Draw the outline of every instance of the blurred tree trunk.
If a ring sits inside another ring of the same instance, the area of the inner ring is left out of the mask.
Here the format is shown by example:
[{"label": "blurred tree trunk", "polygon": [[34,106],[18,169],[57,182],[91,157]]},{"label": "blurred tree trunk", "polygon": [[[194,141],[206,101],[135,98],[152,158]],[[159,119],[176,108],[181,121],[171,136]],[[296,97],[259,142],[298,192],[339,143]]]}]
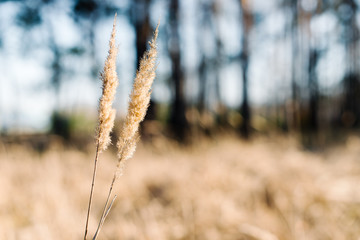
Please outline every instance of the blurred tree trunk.
[{"label": "blurred tree trunk", "polygon": [[301,137],[303,146],[309,149],[315,149],[319,146],[318,131],[318,122],[319,90],[316,69],[319,58],[319,51],[316,45],[317,40],[310,27],[310,23],[316,9],[320,9],[318,3],[320,2],[316,1],[316,5],[312,8],[306,9],[302,8],[298,8],[297,14],[299,23],[299,29],[301,36],[301,42],[297,46],[302,49],[298,55],[301,55],[299,60],[300,62],[299,66],[296,67],[300,69],[299,75],[299,79],[307,79],[307,85],[304,92],[308,93],[305,99],[303,100],[299,119],[300,123]]},{"label": "blurred tree trunk", "polygon": [[292,105],[291,103],[292,118],[290,122],[290,129],[295,130],[299,130],[299,106],[300,102],[299,95],[299,88],[297,82],[298,81],[300,61],[299,52],[298,20],[298,0],[291,0],[291,11],[292,17],[291,26],[291,30],[292,38],[291,36],[292,46],[292,70],[291,87]]},{"label": "blurred tree trunk", "polygon": [[202,53],[202,56],[200,62],[198,72],[199,70],[199,80],[200,82],[199,93],[198,108],[201,115],[205,110],[207,108],[205,107],[206,95],[206,91],[207,79],[206,75],[207,69],[206,62],[207,62],[206,58]]},{"label": "blurred tree trunk", "polygon": [[199,21],[197,27],[198,28],[197,35],[197,40],[200,58],[200,63],[198,67],[199,79],[199,85],[198,106],[198,110],[201,115],[205,113],[206,109],[206,100],[208,80],[209,66],[210,61],[206,51],[204,48],[204,41],[208,41],[206,33],[207,29],[208,31],[209,25],[211,20],[209,14],[209,8],[208,3],[203,2],[199,0],[199,6],[198,4],[200,18],[199,16]]},{"label": "blurred tree trunk", "polygon": [[219,21],[220,1],[218,0],[213,0],[212,5],[213,28],[214,28],[213,32],[214,34],[216,46],[216,53],[214,61],[215,81],[215,94],[217,103],[216,104],[216,124],[223,126],[227,124],[227,120],[226,115],[228,109],[222,101],[221,94],[221,86],[220,82],[221,80],[220,73],[224,59],[223,42],[221,38],[220,25]]},{"label": "blurred tree trunk", "polygon": [[343,80],[344,92],[344,100],[342,108],[341,119],[340,119],[342,126],[349,127],[355,127],[360,125],[360,109],[359,105],[360,99],[360,82],[358,68],[359,70],[358,51],[358,47],[359,31],[356,19],[358,7],[354,0],[344,0],[339,2],[338,9],[339,18],[342,25],[342,40],[345,46],[346,60],[346,73]]},{"label": "blurred tree trunk", "polygon": [[320,14],[321,8],[320,2],[318,0],[316,8],[307,11],[303,10],[301,12],[301,18],[303,19],[303,23],[305,31],[303,35],[305,38],[303,42],[307,43],[307,46],[304,47],[308,53],[307,65],[307,69],[308,87],[309,97],[307,109],[308,113],[306,119],[302,120],[304,126],[304,130],[313,138],[313,142],[311,145],[317,144],[318,139],[317,138],[319,127],[318,117],[319,115],[319,87],[317,74],[316,70],[320,56],[320,50],[318,49],[316,35],[311,31],[310,24],[311,20],[315,14]]},{"label": "blurred tree trunk", "polygon": [[186,110],[186,106],[184,90],[184,77],[183,70],[181,66],[181,52],[180,47],[179,24],[179,0],[171,0],[169,7],[169,15],[170,35],[170,39],[168,49],[170,55],[172,67],[171,77],[174,84],[174,99],[172,103],[170,119],[170,124],[173,132],[176,138],[180,141],[184,141],[187,134],[189,125],[185,116]]},{"label": "blurred tree trunk", "polygon": [[[198,44],[200,59],[200,63],[198,67],[199,79],[198,109],[200,114],[200,125],[201,131],[207,133],[205,134],[210,134],[211,130],[214,126],[213,121],[205,121],[211,117],[212,117],[210,97],[211,91],[211,80],[215,80],[213,72],[216,71],[215,64],[217,56],[212,52],[207,50],[205,46],[211,42],[213,42],[216,34],[213,30],[214,30],[212,15],[212,2],[199,2],[199,20],[197,28],[198,28]],[[212,31],[212,35],[208,34]],[[213,86],[215,89],[216,87],[214,84]],[[214,100],[215,95],[212,99]]]},{"label": "blurred tree trunk", "polygon": [[249,104],[248,93],[248,76],[249,54],[249,39],[250,31],[252,27],[253,23],[253,17],[250,11],[248,3],[246,0],[240,0],[240,5],[242,12],[242,27],[243,31],[242,38],[241,63],[242,71],[243,91],[242,96],[243,97],[241,106],[240,107],[240,113],[242,116],[243,120],[240,126],[240,131],[241,135],[245,138],[249,138],[250,134],[251,120],[251,112]]},{"label": "blurred tree trunk", "polygon": [[151,29],[149,15],[149,10],[150,0],[137,0],[132,2],[133,6],[132,5],[132,9],[136,10],[133,13],[133,23],[135,28],[136,38],[136,53],[137,51],[136,66],[138,67],[141,59],[143,55],[147,48],[147,40],[151,33]]},{"label": "blurred tree trunk", "polygon": [[309,78],[309,82],[308,82],[310,94],[309,105],[309,130],[314,133],[318,133],[318,121],[319,93],[319,89],[316,71],[317,64],[319,59],[319,53],[317,49],[313,49],[310,51],[309,58],[309,66],[308,70]]}]

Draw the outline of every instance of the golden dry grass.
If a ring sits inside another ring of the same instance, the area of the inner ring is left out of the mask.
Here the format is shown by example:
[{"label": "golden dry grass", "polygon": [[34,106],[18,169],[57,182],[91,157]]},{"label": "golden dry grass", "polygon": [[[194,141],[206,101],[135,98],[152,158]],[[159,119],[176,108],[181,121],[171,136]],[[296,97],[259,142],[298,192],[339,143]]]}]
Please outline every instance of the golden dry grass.
[{"label": "golden dry grass", "polygon": [[101,72],[102,88],[102,95],[99,101],[99,122],[97,130],[98,151],[101,152],[106,149],[111,142],[110,134],[112,130],[114,125],[114,121],[116,114],[116,110],[112,108],[112,104],[115,96],[118,83],[118,79],[116,69],[116,61],[118,49],[115,42],[116,28],[116,14],[115,14],[112,32],[109,43],[109,49],[107,59],[106,59],[103,72]]},{"label": "golden dry grass", "polygon": [[[100,239],[168,239],[205,239],[209,240],[262,239],[272,240],[277,239],[357,239],[360,234],[360,154],[360,140],[356,138],[349,138],[347,144],[320,154],[302,152],[289,139],[260,139],[248,144],[229,137],[213,142],[204,142],[185,151],[162,141],[155,142],[155,147],[141,145],[117,185],[115,191],[119,196],[103,228]],[[41,155],[23,147],[12,145],[0,145],[0,239],[14,240],[41,239],[82,239],[92,168],[93,145],[88,154],[55,146],[50,150]],[[99,167],[97,186],[90,223],[90,236],[96,226],[109,184],[109,175],[116,165],[115,153],[106,152]]]},{"label": "golden dry grass", "polygon": [[[158,34],[158,25],[155,30],[153,38],[149,43],[150,47],[144,54],[140,62],[139,70],[137,72],[134,81],[127,113],[117,144],[118,152],[118,161],[105,203],[99,222],[97,229],[92,239],[96,240],[99,233],[107,216],[110,211],[117,196],[112,196],[113,188],[117,179],[121,176],[127,160],[130,159],[135,151],[139,136],[138,131],[140,123],[143,121],[149,105],[151,93],[151,87],[156,75],[156,68],[157,50],[156,41]],[[103,91],[99,106],[99,124],[97,136],[97,142],[90,194],[84,236],[84,240],[87,240],[89,217],[91,213],[91,209],[96,176],[99,153],[106,149],[110,141],[110,134],[114,124],[115,110],[111,108],[114,95],[118,84],[116,74],[116,58],[117,50],[115,46],[115,31],[116,15],[115,15],[112,33],[111,35],[109,55],[105,63],[104,71],[102,75],[103,85]],[[111,197],[114,200],[110,201]]]}]

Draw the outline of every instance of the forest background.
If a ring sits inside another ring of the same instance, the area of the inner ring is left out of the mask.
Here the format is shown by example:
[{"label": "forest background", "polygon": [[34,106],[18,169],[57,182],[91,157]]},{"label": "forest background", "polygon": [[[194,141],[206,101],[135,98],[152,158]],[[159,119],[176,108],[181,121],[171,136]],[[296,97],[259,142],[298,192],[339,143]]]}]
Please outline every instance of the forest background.
[{"label": "forest background", "polygon": [[118,34],[119,52],[118,67],[120,85],[115,106],[122,117],[126,111],[127,99],[136,67],[156,24],[160,19],[159,56],[157,73],[150,110],[144,125],[144,134],[166,136],[181,141],[200,135],[211,135],[223,130],[237,132],[246,139],[254,134],[274,132],[296,134],[304,147],[309,149],[321,147],[358,128],[360,115],[359,54],[359,2],[354,0],[300,0],[239,1],[233,0],[181,1],[177,0],[101,1],[76,1],[38,0],[34,1],[2,1],[0,7],[0,56],[2,77],[0,83],[0,130],[2,135],[30,133],[53,133],[69,139],[75,135],[93,134],[100,84],[99,75],[106,52],[107,40],[113,15],[117,12],[119,26]]}]

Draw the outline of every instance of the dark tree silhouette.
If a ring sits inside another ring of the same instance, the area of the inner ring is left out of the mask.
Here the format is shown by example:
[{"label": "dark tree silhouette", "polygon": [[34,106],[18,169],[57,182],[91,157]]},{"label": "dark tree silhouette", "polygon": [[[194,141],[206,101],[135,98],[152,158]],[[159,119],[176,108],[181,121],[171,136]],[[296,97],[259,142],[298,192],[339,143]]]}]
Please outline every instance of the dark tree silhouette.
[{"label": "dark tree silhouette", "polygon": [[299,68],[300,62],[299,51],[300,53],[299,47],[298,24],[298,0],[289,0],[290,2],[291,16],[292,14],[291,21],[291,25],[290,32],[291,30],[292,52],[292,65],[291,87],[292,105],[291,103],[292,118],[290,122],[290,129],[295,130],[299,130],[300,121],[299,118],[300,118],[299,114],[300,96],[298,83],[299,73]]},{"label": "dark tree silhouette", "polygon": [[228,108],[223,104],[221,96],[221,81],[220,72],[223,64],[225,60],[225,55],[223,49],[223,41],[221,38],[219,19],[220,11],[220,2],[216,0],[213,0],[211,6],[211,10],[213,34],[215,39],[216,49],[216,53],[214,59],[214,74],[215,78],[214,80],[216,108],[216,125],[227,125],[227,121],[226,116]]},{"label": "dark tree silhouette", "polygon": [[249,7],[248,2],[244,0],[240,0],[240,5],[242,12],[242,31],[243,29],[242,38],[242,48],[240,58],[241,56],[242,78],[243,87],[242,90],[242,103],[240,107],[240,112],[242,116],[243,120],[240,126],[240,131],[241,135],[245,138],[249,138],[250,134],[250,130],[251,124],[250,125],[251,117],[251,112],[249,104],[248,87],[248,78],[249,52],[249,39],[250,31],[252,27],[253,23],[253,17]]},{"label": "dark tree silhouette", "polygon": [[346,127],[354,127],[359,126],[360,122],[360,85],[358,59],[359,55],[358,50],[359,30],[356,22],[356,18],[358,7],[354,0],[342,0],[337,3],[336,8],[339,19],[342,27],[341,30],[341,38],[345,47],[346,65],[346,73],[343,79],[344,95],[344,101],[343,101],[340,119],[341,124]]},{"label": "dark tree silhouette", "polygon": [[318,124],[318,119],[319,97],[319,89],[316,71],[317,63],[318,65],[319,55],[319,51],[316,49],[312,49],[309,54],[308,71],[309,76],[308,81],[310,98],[309,101],[309,120],[308,122],[309,128],[312,132],[316,133],[317,132],[319,127]]},{"label": "dark tree silhouette", "polygon": [[169,41],[168,50],[170,55],[172,68],[171,75],[172,80],[174,85],[174,98],[172,104],[171,103],[170,123],[172,130],[178,140],[183,141],[188,133],[189,124],[185,116],[186,110],[186,106],[184,90],[184,73],[182,68],[181,59],[180,39],[179,32],[179,15],[180,9],[179,4],[179,0],[171,0],[169,6],[169,28],[170,32],[169,37],[170,37]]}]

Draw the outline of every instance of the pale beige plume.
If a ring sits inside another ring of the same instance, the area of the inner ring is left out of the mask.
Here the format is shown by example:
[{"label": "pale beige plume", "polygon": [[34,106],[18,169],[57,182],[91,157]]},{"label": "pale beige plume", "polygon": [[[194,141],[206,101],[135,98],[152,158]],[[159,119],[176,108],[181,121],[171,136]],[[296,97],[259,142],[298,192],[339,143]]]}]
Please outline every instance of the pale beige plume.
[{"label": "pale beige plume", "polygon": [[132,156],[135,150],[138,137],[138,130],[140,122],[144,119],[146,113],[149,105],[151,92],[151,87],[155,77],[157,50],[156,41],[158,34],[158,26],[156,27],[152,41],[149,43],[150,47],[148,51],[146,51],[140,62],[139,70],[137,72],[133,85],[126,119],[117,144],[118,150],[118,172],[122,169],[123,163]]},{"label": "pale beige plume", "polygon": [[93,194],[97,169],[97,165],[99,154],[107,148],[111,141],[110,134],[113,128],[116,112],[112,107],[113,102],[118,84],[118,80],[116,70],[116,60],[118,49],[115,44],[116,26],[116,14],[115,14],[112,31],[109,43],[109,49],[103,72],[101,73],[102,87],[102,95],[99,102],[99,119],[96,136],[97,146],[94,164],[90,194],[85,227],[84,240],[87,238],[89,218],[91,210]]},{"label": "pale beige plume", "polygon": [[135,78],[132,91],[130,96],[130,100],[127,115],[117,144],[118,150],[118,164],[111,183],[105,205],[96,231],[93,240],[97,240],[96,239],[112,206],[116,197],[116,194],[111,202],[110,199],[114,185],[119,176],[121,175],[124,164],[134,153],[138,139],[138,129],[140,123],[144,118],[149,105],[151,92],[151,87],[155,77],[156,63],[157,52],[156,41],[158,34],[158,25],[155,31],[154,36],[151,42],[149,42],[150,48],[149,50],[145,52],[144,56],[140,62],[140,65]]},{"label": "pale beige plume", "polygon": [[112,130],[114,125],[114,121],[116,113],[115,109],[112,108],[112,105],[118,84],[118,80],[116,70],[116,60],[118,49],[115,43],[115,36],[116,32],[115,28],[116,22],[116,15],[115,15],[111,37],[109,43],[109,47],[108,56],[105,62],[104,70],[101,74],[102,86],[102,95],[100,99],[99,106],[99,120],[97,132],[97,139],[99,146],[99,152],[101,152],[107,148],[111,141],[110,134]]}]

